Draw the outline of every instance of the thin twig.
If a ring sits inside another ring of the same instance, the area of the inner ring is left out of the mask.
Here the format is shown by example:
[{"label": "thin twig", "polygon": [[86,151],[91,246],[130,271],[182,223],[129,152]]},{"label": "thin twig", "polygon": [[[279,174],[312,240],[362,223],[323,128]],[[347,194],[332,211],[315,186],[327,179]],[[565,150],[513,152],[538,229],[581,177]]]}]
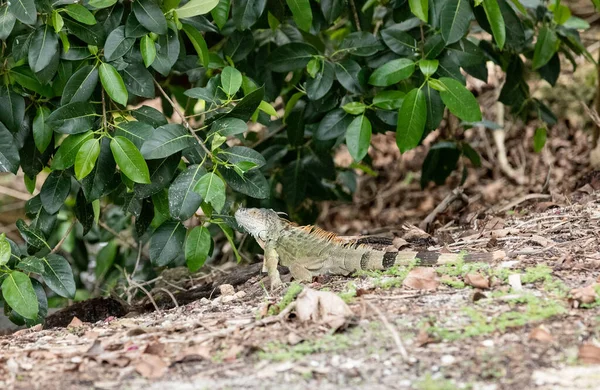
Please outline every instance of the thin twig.
[{"label": "thin twig", "polygon": [[106,111],[105,102],[104,89],[101,89],[102,104],[103,120],[103,128],[105,132],[108,128],[107,123]]},{"label": "thin twig", "polygon": [[184,114],[168,95],[164,90],[160,84],[155,80],[153,80],[155,84],[158,88],[161,93],[165,98],[172,106],[175,111],[181,119],[184,126],[193,136],[203,149],[208,156],[212,158],[212,154],[210,151],[199,137],[191,127]]},{"label": "thin twig", "polygon": [[163,291],[168,294],[171,298],[173,302],[175,305],[175,307],[179,307],[179,305],[175,297],[168,289],[164,288],[159,288],[159,290]]},{"label": "thin twig", "polygon": [[392,336],[397,347],[404,361],[407,362],[410,360],[408,354],[398,333],[394,326],[390,323],[380,309],[378,308],[370,302],[365,300],[364,302],[377,314]]},{"label": "thin twig", "polygon": [[361,28],[359,16],[357,10],[356,5],[354,0],[349,0],[349,1],[354,19],[355,21],[356,27],[358,32],[362,31]]},{"label": "thin twig", "polygon": [[421,230],[427,231],[437,216],[439,214],[446,210],[451,203],[458,199],[459,199],[466,203],[469,201],[464,194],[462,188],[455,188],[452,192],[445,197],[423,221],[418,225]]},{"label": "thin twig", "polygon": [[0,186],[0,194],[9,196],[13,198],[18,199],[25,201],[27,201],[32,198],[32,195],[28,193],[21,192],[8,187]]},{"label": "thin twig", "polygon": [[72,229],[76,222],[76,220],[73,220],[71,224],[67,230],[65,234],[61,239],[51,251],[50,254],[53,254],[57,252],[60,248],[66,239],[69,235]]},{"label": "thin twig", "polygon": [[524,196],[519,198],[498,210],[498,212],[504,212],[509,210],[526,201],[536,199],[551,199],[552,197],[551,195],[545,194],[528,194]]}]

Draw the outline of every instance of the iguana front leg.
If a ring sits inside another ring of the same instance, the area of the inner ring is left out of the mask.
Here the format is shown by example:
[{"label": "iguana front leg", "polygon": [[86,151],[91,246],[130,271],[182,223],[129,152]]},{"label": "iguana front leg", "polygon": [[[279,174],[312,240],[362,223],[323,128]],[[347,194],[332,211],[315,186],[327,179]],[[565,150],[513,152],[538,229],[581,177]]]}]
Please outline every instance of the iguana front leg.
[{"label": "iguana front leg", "polygon": [[279,256],[275,249],[273,245],[267,242],[264,249],[263,273],[266,268],[269,277],[272,290],[278,287],[282,284],[279,272],[277,268],[279,260]]}]

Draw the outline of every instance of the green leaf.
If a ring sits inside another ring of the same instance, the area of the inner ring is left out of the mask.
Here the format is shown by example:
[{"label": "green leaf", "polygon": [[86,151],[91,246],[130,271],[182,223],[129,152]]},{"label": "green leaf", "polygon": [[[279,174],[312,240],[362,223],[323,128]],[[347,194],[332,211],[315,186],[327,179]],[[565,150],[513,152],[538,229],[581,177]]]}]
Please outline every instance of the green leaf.
[{"label": "green leaf", "polygon": [[102,63],[99,68],[99,73],[101,82],[103,87],[108,94],[111,98],[111,99],[120,104],[126,106],[128,98],[127,90],[123,81],[121,77],[115,68],[111,65],[107,63]]},{"label": "green leaf", "polygon": [[373,55],[383,48],[383,47],[376,37],[370,32],[363,31],[361,32],[355,32],[351,33],[345,37],[340,46],[340,50],[346,51],[353,55],[366,57]]},{"label": "green leaf", "polygon": [[187,24],[183,24],[182,27],[184,31],[192,43],[198,55],[199,60],[203,67],[208,68],[209,64],[209,54],[207,45],[201,33],[192,26]]},{"label": "green leaf", "polygon": [[499,6],[497,0],[483,0],[483,6],[487,19],[490,24],[492,31],[492,33],[498,47],[502,50],[504,46],[506,39],[506,29],[504,20]]},{"label": "green leaf", "polygon": [[52,86],[47,84],[42,85],[36,76],[31,69],[27,66],[19,66],[21,67],[10,68],[10,77],[15,80],[18,84],[39,94],[46,97],[51,98],[55,96]]},{"label": "green leaf", "polygon": [[40,191],[40,198],[42,202],[42,205],[48,214],[55,214],[60,210],[69,194],[71,187],[71,177],[64,171],[53,171],[46,179]]},{"label": "green leaf", "polygon": [[100,46],[104,43],[106,34],[104,29],[100,23],[91,26],[65,17],[64,21],[66,26],[70,32],[72,34],[89,45]]},{"label": "green leaf", "polygon": [[0,123],[0,172],[11,172],[14,174],[16,174],[18,170],[20,162],[20,156],[12,134],[8,130],[5,126]]},{"label": "green leaf", "polygon": [[373,103],[376,107],[381,108],[387,110],[392,110],[399,109],[401,106],[405,96],[405,93],[401,91],[389,90],[391,91],[383,91],[378,93],[373,99]]},{"label": "green leaf", "polygon": [[151,136],[154,131],[152,125],[143,122],[137,121],[132,121],[130,122],[123,122],[116,125],[116,129],[115,135],[124,137],[132,141],[137,148],[141,148],[144,142]]},{"label": "green leaf", "polygon": [[143,26],[148,30],[157,34],[162,35],[167,33],[167,21],[161,9],[153,0],[136,0],[131,6],[136,18],[142,26]]},{"label": "green leaf", "polygon": [[48,244],[45,239],[44,235],[37,229],[27,226],[23,220],[19,219],[16,223],[17,228],[24,239],[29,245],[38,249],[39,250],[43,249],[49,252],[52,248]]},{"label": "green leaf", "polygon": [[297,26],[302,30],[309,32],[312,25],[312,21],[313,17],[311,7],[309,0],[285,0],[292,13],[293,19]]},{"label": "green leaf", "polygon": [[142,58],[147,69],[154,61],[156,57],[156,47],[155,42],[148,36],[150,35],[146,35],[141,38],[140,45],[141,52]]},{"label": "green leaf", "polygon": [[14,133],[18,132],[21,128],[25,114],[25,102],[23,97],[13,92],[6,92],[5,88],[0,91],[0,119],[7,129]]},{"label": "green leaf", "polygon": [[425,91],[426,102],[427,108],[427,116],[425,128],[427,130],[434,130],[438,127],[442,120],[445,107],[439,95],[438,91],[430,87],[429,84],[424,87]]},{"label": "green leaf", "polygon": [[67,82],[64,88],[61,100],[61,105],[65,105],[69,103],[78,102],[87,102],[92,95],[98,82],[98,69],[92,65],[88,65],[82,67],[71,76]]},{"label": "green leaf", "polygon": [[148,166],[150,174],[150,184],[135,184],[134,189],[135,197],[140,199],[149,197],[161,191],[170,184],[181,161],[181,153],[176,153],[165,158],[152,160],[148,162]]},{"label": "green leaf", "polygon": [[318,54],[318,51],[312,46],[308,44],[299,42],[293,42],[284,45],[277,48],[270,54],[267,62],[270,69],[276,72],[287,72],[304,68],[312,58],[313,56]]},{"label": "green leaf", "polygon": [[53,58],[58,51],[58,37],[48,24],[39,28],[34,32],[28,53],[28,63],[33,72],[40,72],[50,64]]},{"label": "green leaf", "polygon": [[94,106],[87,102],[74,102],[61,106],[48,117],[47,122],[55,131],[68,134],[73,134],[85,132],[91,129],[96,112]]},{"label": "green leaf", "polygon": [[351,116],[349,115],[341,109],[334,109],[325,115],[325,116],[320,123],[315,134],[315,138],[319,140],[325,140],[334,139],[344,134],[345,134],[347,128],[352,120]]},{"label": "green leaf", "polygon": [[361,161],[367,154],[371,139],[372,131],[371,123],[365,115],[362,115],[355,118],[348,127],[346,134],[346,144],[350,154],[355,161]]},{"label": "green leaf", "polygon": [[152,75],[141,63],[133,62],[123,70],[124,79],[123,80],[128,92],[134,95],[150,99],[155,97],[155,88]]},{"label": "green leaf", "polygon": [[411,76],[414,71],[414,62],[406,58],[399,59],[390,61],[378,68],[372,73],[369,79],[369,84],[377,86],[388,86],[394,84]]},{"label": "green leaf", "polygon": [[203,15],[209,13],[212,9],[216,7],[220,0],[191,0],[180,8],[176,9],[177,16],[180,18],[190,18],[199,15]]},{"label": "green leaf", "polygon": [[547,26],[543,26],[540,30],[537,39],[534,50],[534,54],[532,63],[533,69],[537,69],[547,64],[557,51],[560,44],[560,42],[554,30]]},{"label": "green leaf", "polygon": [[32,273],[43,274],[44,268],[42,260],[33,256],[29,256],[21,260],[15,267],[25,272]]},{"label": "green leaf", "polygon": [[440,95],[444,103],[448,108],[452,114],[465,121],[472,122],[476,122],[482,119],[480,108],[478,102],[470,91],[458,81],[451,78],[443,77],[438,80],[443,84],[445,91],[440,91]]},{"label": "green leaf", "polygon": [[537,153],[541,152],[546,143],[547,137],[547,131],[546,127],[538,127],[535,132],[533,139],[533,141],[534,151]]},{"label": "green leaf", "polygon": [[172,218],[180,221],[184,221],[192,217],[201,205],[202,197],[193,190],[199,180],[207,171],[199,165],[190,165],[185,171],[181,172],[169,187],[168,193],[169,205],[169,211]]},{"label": "green leaf", "polygon": [[6,237],[5,233],[1,233],[3,234],[0,234],[0,265],[6,265],[10,259],[11,257],[11,248],[10,244],[6,238]]},{"label": "green leaf", "polygon": [[22,272],[16,271],[12,271],[7,274],[6,278],[2,284],[2,295],[7,304],[16,312],[23,317],[30,319],[36,319],[38,314],[39,308],[37,297],[30,278]]},{"label": "green leaf", "polygon": [[89,131],[82,134],[71,135],[64,139],[56,153],[52,162],[51,166],[53,170],[63,170],[69,168],[75,163],[76,155],[83,144],[94,136],[93,131]]},{"label": "green leaf", "polygon": [[171,69],[179,57],[180,49],[180,44],[177,32],[169,29],[166,35],[160,36],[157,42],[159,46],[155,60],[150,66],[165,77],[169,76]]},{"label": "green leaf", "polygon": [[264,85],[260,88],[256,89],[249,93],[229,112],[224,116],[230,118],[237,118],[246,121],[250,120],[252,116],[256,111],[260,105],[264,96],[265,92]]},{"label": "green leaf", "polygon": [[248,127],[245,121],[237,118],[223,118],[215,121],[212,125],[210,130],[207,135],[210,136],[216,133],[220,135],[225,137],[233,135],[241,134],[247,131]]},{"label": "green leaf", "polygon": [[554,20],[558,25],[562,25],[566,22],[571,18],[571,12],[568,6],[561,4],[557,2],[549,5],[549,9],[553,12]]},{"label": "green leaf", "polygon": [[115,172],[116,164],[110,148],[110,140],[107,138],[102,138],[101,143],[100,154],[92,171],[86,178],[81,181],[81,186],[84,192],[85,197],[88,202],[99,199],[105,192],[105,190],[112,191],[112,182]]},{"label": "green leaf", "polygon": [[75,216],[80,223],[82,227],[82,235],[84,236],[90,231],[93,226],[95,217],[94,214],[94,208],[92,203],[88,202],[85,196],[83,189],[80,189],[77,194],[76,199],[74,210]]},{"label": "green leaf", "polygon": [[427,113],[426,102],[424,93],[419,89],[415,88],[406,94],[398,115],[398,120],[396,134],[396,141],[401,153],[403,153],[416,147],[419,143],[423,134]]},{"label": "green leaf", "polygon": [[232,67],[228,66],[223,69],[221,75],[221,84],[224,91],[228,96],[234,96],[240,88],[242,84],[242,74],[236,69]]},{"label": "green leaf", "polygon": [[115,4],[118,0],[88,0],[88,4],[92,7],[96,9],[101,9],[110,7]]},{"label": "green leaf", "polygon": [[419,66],[421,71],[423,75],[428,76],[432,76],[437,70],[439,65],[439,61],[436,59],[432,60],[428,60],[422,59],[423,60],[419,61]]},{"label": "green leaf", "polygon": [[203,201],[211,204],[217,213],[221,211],[225,203],[226,196],[225,191],[225,184],[219,176],[212,172],[210,172],[201,177],[194,188],[194,191],[198,193],[203,199]]},{"label": "green leaf", "polygon": [[192,146],[193,142],[193,137],[182,125],[176,124],[169,124],[157,128],[148,139],[144,142],[140,151],[145,159],[158,159],[167,157],[188,147]]},{"label": "green leaf", "polygon": [[441,11],[441,31],[444,41],[449,44],[459,41],[464,36],[468,29],[473,16],[471,8],[467,0],[446,0]]},{"label": "green leaf", "polygon": [[229,17],[230,4],[231,0],[219,0],[217,5],[211,10],[211,14],[216,25],[221,29],[223,28]]},{"label": "green leaf", "polygon": [[234,168],[230,170],[222,166],[219,167],[219,171],[227,183],[234,191],[259,199],[265,199],[269,198],[270,188],[269,184],[263,174],[258,170],[254,169],[242,174],[240,171]]},{"label": "green leaf", "polygon": [[67,260],[63,257],[57,254],[50,254],[42,258],[44,266],[44,272],[41,274],[47,286],[58,295],[67,298],[74,298],[76,290],[76,287],[71,267]]},{"label": "green leaf", "polygon": [[462,144],[462,154],[470,160],[472,164],[476,167],[481,167],[481,158],[477,151],[472,148],[469,143],[468,145],[466,142]]},{"label": "green leaf", "polygon": [[96,263],[95,274],[97,279],[100,280],[104,278],[113,265],[117,255],[118,251],[118,244],[116,240],[111,240],[99,251],[96,257]]},{"label": "green leaf", "polygon": [[100,143],[98,139],[90,139],[83,144],[79,150],[76,156],[75,165],[75,174],[77,179],[81,180],[91,173],[94,168],[97,159],[100,153]]},{"label": "green leaf", "polygon": [[272,105],[267,102],[263,100],[264,101],[261,101],[259,105],[259,109],[269,115],[269,116],[278,117],[277,111],[275,109]]},{"label": "green leaf", "polygon": [[16,18],[13,13],[9,12],[8,6],[4,3],[0,8],[0,40],[6,40],[13,30],[15,24]]},{"label": "green leaf", "polygon": [[258,169],[266,164],[265,158],[258,152],[252,149],[242,146],[234,146],[220,151],[218,155],[221,158],[229,162],[229,163],[236,164],[242,162],[252,162]]},{"label": "green leaf", "polygon": [[164,266],[170,263],[179,255],[183,252],[186,230],[181,222],[167,221],[160,225],[153,234],[150,240],[149,254],[151,261],[154,266]]},{"label": "green leaf", "polygon": [[424,22],[427,23],[428,21],[428,0],[409,0],[409,6],[412,13]]},{"label": "green leaf", "polygon": [[203,266],[211,251],[213,244],[212,238],[207,228],[203,226],[195,226],[189,233],[186,239],[185,246],[185,256],[187,265],[190,272],[195,272]]},{"label": "green leaf", "polygon": [[78,4],[70,4],[65,7],[64,10],[70,17],[82,23],[89,25],[93,25],[97,23],[95,18],[93,14],[87,9],[83,6]]},{"label": "green leaf", "polygon": [[64,25],[64,21],[62,17],[58,11],[53,9],[51,17],[52,25],[54,26],[54,30],[57,34],[63,29]]},{"label": "green leaf", "polygon": [[402,30],[398,24],[382,30],[381,35],[386,46],[387,46],[395,53],[404,56],[409,56],[419,49],[414,37]]},{"label": "green leaf", "polygon": [[41,106],[37,110],[36,115],[33,122],[33,135],[36,147],[42,153],[46,150],[52,139],[53,132],[51,127],[46,124],[46,120],[50,114],[50,110],[47,107]]},{"label": "green leaf", "polygon": [[109,34],[106,40],[104,48],[104,56],[106,61],[113,61],[127,54],[132,47],[135,42],[135,38],[127,38],[125,35],[125,26],[120,26]]},{"label": "green leaf", "polygon": [[136,183],[150,184],[150,177],[148,167],[142,155],[132,142],[126,138],[119,136],[113,138],[110,144],[114,159],[125,176]]},{"label": "green leaf", "polygon": [[35,2],[34,0],[13,0],[8,2],[8,9],[17,19],[23,23],[31,25],[35,24],[37,20],[37,12]]},{"label": "green leaf", "polygon": [[135,110],[131,111],[132,116],[139,121],[145,123],[150,124],[153,128],[168,124],[164,114],[154,108],[144,105],[139,108]]},{"label": "green leaf", "polygon": [[234,5],[232,8],[232,19],[237,29],[241,31],[246,30],[253,26],[258,21],[264,10],[266,4],[266,0],[236,0]]},{"label": "green leaf", "polygon": [[310,100],[317,100],[322,98],[330,91],[334,81],[334,73],[335,75],[334,66],[330,62],[326,61],[318,72],[316,73],[314,78],[310,79],[306,82],[306,93]]},{"label": "green leaf", "polygon": [[342,86],[350,92],[359,94],[364,92],[363,89],[362,83],[359,78],[362,69],[360,65],[353,60],[349,59],[345,59],[340,62],[336,63],[335,70],[335,74],[336,78]]},{"label": "green leaf", "polygon": [[355,115],[363,114],[367,108],[367,107],[364,103],[360,102],[350,102],[341,107],[344,111],[350,114]]},{"label": "green leaf", "polygon": [[460,150],[458,149],[456,144],[449,142],[442,142],[432,146],[429,151],[423,163],[420,184],[423,189],[430,181],[434,181],[438,185],[442,185],[450,174],[456,169],[458,161],[460,157]]}]

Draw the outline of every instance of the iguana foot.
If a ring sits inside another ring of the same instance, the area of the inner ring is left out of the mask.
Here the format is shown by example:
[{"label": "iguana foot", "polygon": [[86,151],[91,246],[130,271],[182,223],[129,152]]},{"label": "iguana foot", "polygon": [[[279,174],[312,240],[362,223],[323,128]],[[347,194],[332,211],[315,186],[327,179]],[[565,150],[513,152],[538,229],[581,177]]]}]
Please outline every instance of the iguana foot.
[{"label": "iguana foot", "polygon": [[295,264],[289,266],[289,269],[292,276],[296,281],[299,281],[312,282],[313,274],[307,269],[299,265]]}]

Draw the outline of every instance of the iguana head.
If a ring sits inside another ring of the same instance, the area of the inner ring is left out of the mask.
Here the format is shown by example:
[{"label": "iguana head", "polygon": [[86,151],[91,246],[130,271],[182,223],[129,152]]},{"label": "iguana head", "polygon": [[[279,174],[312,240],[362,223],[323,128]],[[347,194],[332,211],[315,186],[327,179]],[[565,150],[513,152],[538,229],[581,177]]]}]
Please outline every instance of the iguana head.
[{"label": "iguana head", "polygon": [[235,213],[235,217],[238,224],[242,227],[256,239],[264,242],[268,239],[275,239],[281,229],[281,220],[276,212],[270,209],[248,208],[240,208]]}]

